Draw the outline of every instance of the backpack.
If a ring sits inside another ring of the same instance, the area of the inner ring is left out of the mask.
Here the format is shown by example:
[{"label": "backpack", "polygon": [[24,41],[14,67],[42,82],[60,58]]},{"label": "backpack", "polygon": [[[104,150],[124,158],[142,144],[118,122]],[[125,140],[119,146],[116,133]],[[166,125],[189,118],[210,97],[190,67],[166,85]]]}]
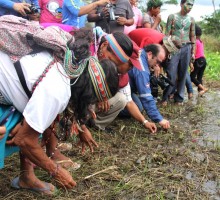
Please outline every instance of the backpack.
[{"label": "backpack", "polygon": [[74,41],[74,37],[72,35],[58,27],[52,26],[45,28],[34,22],[29,21],[25,19],[11,15],[5,15],[0,17],[0,50],[8,54],[11,59],[14,63],[18,61],[22,57],[32,52],[40,47],[41,50],[46,48],[53,51],[55,55],[63,60],[68,50],[68,45]]}]

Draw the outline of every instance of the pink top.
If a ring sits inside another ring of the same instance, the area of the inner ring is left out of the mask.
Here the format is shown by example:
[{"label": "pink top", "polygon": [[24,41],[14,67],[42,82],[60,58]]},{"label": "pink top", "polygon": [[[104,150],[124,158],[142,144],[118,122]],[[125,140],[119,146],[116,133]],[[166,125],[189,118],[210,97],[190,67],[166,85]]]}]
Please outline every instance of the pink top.
[{"label": "pink top", "polygon": [[203,42],[199,39],[196,39],[196,50],[195,59],[202,58],[200,57],[205,57],[204,52],[204,46]]},{"label": "pink top", "polygon": [[135,30],[138,26],[142,26],[142,14],[141,10],[134,6],[132,6],[132,7],[134,14],[134,18],[133,16],[134,20],[134,24],[130,26],[125,26],[124,28],[124,32],[125,34],[129,34],[132,30]]},{"label": "pink top", "polygon": [[40,23],[62,23],[62,8],[63,0],[39,0],[39,5],[41,9],[40,19]]}]

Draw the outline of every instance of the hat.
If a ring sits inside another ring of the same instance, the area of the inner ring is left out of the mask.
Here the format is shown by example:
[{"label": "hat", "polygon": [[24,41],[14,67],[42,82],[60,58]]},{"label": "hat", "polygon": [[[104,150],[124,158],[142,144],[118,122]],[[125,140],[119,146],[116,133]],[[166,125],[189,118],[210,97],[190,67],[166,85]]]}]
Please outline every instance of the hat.
[{"label": "hat", "polygon": [[139,58],[141,49],[132,39],[133,46],[133,50],[132,54],[130,58],[131,63],[132,61],[133,66],[139,69],[142,69],[141,64],[139,60]]},{"label": "hat", "polygon": [[179,52],[179,50],[182,46],[180,38],[176,36],[165,36],[163,39],[163,43],[166,48],[167,49],[169,53],[174,54]]}]

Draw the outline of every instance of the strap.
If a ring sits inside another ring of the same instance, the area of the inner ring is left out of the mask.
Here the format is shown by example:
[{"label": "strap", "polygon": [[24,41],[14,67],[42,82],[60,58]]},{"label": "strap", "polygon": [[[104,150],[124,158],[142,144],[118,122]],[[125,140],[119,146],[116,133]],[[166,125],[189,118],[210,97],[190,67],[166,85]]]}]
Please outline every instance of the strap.
[{"label": "strap", "polygon": [[20,61],[16,61],[18,62],[14,63],[15,68],[18,75],[18,77],[24,90],[26,94],[29,98],[30,99],[32,95],[32,94],[28,88],[26,83],[25,79],[21,66]]}]

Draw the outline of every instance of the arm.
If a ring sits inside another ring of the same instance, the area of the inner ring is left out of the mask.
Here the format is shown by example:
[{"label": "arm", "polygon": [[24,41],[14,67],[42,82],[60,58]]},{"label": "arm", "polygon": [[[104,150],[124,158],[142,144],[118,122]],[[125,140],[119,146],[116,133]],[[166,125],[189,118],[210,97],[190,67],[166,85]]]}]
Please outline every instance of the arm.
[{"label": "arm", "polygon": [[133,100],[129,102],[126,105],[127,110],[128,110],[132,117],[142,124],[143,124],[143,126],[147,129],[149,129],[151,133],[156,133],[157,129],[155,124],[148,121],[147,122],[145,118],[142,114],[137,106]]},{"label": "arm", "polygon": [[6,130],[5,126],[0,126],[0,140],[3,138],[6,132]]},{"label": "arm", "polygon": [[175,25],[174,24],[174,15],[172,14],[170,15],[169,16],[167,20],[166,26],[166,30],[165,35],[169,36],[170,34],[171,36]]},{"label": "arm", "polygon": [[138,92],[140,96],[140,99],[145,110],[147,114],[152,121],[157,122],[164,128],[166,128],[166,129],[170,127],[169,125],[169,121],[165,120],[161,115],[156,106],[156,104],[153,97],[151,93],[150,84],[150,80],[149,73],[145,71],[140,71],[137,69],[132,69],[132,71],[136,71],[134,74],[136,87]]},{"label": "arm", "polygon": [[195,52],[196,41],[195,30],[195,21],[192,17],[191,21],[192,21],[190,28],[190,34],[189,32],[190,36],[189,34],[190,41],[194,44],[192,44],[191,55],[191,62],[194,62],[195,58],[195,54],[194,56]]},{"label": "arm", "polygon": [[52,160],[48,158],[48,157],[44,151],[41,147],[38,141],[39,139],[39,133],[30,127],[24,118],[24,121],[16,126],[9,135],[14,137],[12,139],[6,143],[10,144],[14,144],[20,147],[22,154],[24,155],[31,161],[35,164],[48,172],[48,173],[53,174],[54,178],[58,181],[58,184],[60,182],[63,187],[71,188],[75,186],[76,184],[74,180],[72,178],[71,174],[59,166],[59,169],[57,166]]},{"label": "arm", "polygon": [[152,25],[150,18],[151,17],[147,14],[146,14],[143,21],[143,27],[145,28],[149,28],[156,29],[158,25],[159,25],[161,21],[161,17],[159,13],[154,19],[154,23]]},{"label": "arm", "polygon": [[109,17],[109,13],[107,8],[105,6],[99,14],[97,11],[97,9],[95,9],[90,12],[87,17],[88,22],[96,22],[103,19],[104,17],[107,18]]}]

